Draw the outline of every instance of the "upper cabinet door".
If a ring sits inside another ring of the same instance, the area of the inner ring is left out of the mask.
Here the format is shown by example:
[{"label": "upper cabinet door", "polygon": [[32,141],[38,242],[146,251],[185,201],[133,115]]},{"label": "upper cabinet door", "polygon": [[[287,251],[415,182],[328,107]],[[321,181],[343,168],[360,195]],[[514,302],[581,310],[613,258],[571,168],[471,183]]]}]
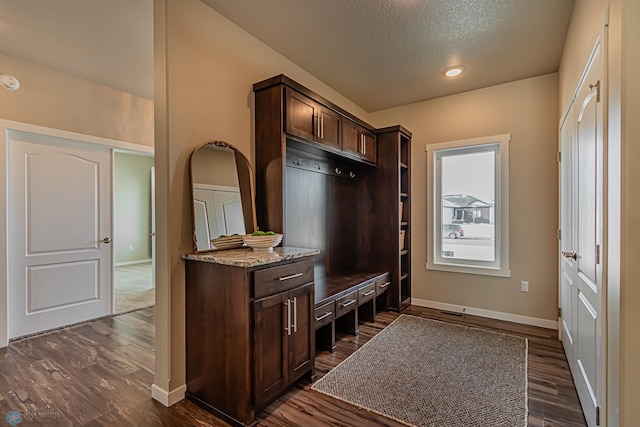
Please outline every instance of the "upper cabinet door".
[{"label": "upper cabinet door", "polygon": [[362,158],[373,163],[377,163],[377,142],[376,135],[366,129],[362,128],[361,136],[358,138],[362,138],[362,143],[363,151],[361,154]]},{"label": "upper cabinet door", "polygon": [[342,122],[342,148],[345,153],[349,153],[369,162],[376,163],[377,159],[377,150],[376,135],[363,127],[348,119],[344,119]]},{"label": "upper cabinet door", "polygon": [[289,134],[310,140],[315,141],[319,132],[318,121],[317,117],[318,113],[318,104],[309,98],[289,88],[286,88],[286,107],[285,130]]},{"label": "upper cabinet door", "polygon": [[328,146],[338,149],[341,149],[340,138],[341,116],[337,113],[319,104],[319,137],[317,141]]},{"label": "upper cabinet door", "polygon": [[341,116],[334,111],[314,101],[310,98],[290,88],[286,88],[286,108],[285,129],[287,133],[311,141],[321,143],[333,148],[340,150],[341,146],[340,139]]}]

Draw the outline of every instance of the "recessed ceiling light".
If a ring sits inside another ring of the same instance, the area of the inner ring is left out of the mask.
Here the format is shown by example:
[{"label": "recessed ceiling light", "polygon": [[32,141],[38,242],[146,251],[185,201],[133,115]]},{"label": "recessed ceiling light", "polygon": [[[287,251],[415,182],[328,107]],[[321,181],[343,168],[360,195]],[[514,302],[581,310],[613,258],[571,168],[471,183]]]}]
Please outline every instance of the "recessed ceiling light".
[{"label": "recessed ceiling light", "polygon": [[445,75],[448,77],[452,77],[459,76],[464,70],[465,69],[461,66],[455,66],[457,67],[453,67],[446,70]]}]

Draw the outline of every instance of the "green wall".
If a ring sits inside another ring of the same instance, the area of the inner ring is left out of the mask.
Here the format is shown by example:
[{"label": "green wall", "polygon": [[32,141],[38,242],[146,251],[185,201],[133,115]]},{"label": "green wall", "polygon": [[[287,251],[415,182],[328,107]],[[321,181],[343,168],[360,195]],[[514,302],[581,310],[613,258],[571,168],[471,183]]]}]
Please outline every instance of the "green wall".
[{"label": "green wall", "polygon": [[151,259],[151,169],[155,163],[153,157],[144,155],[116,152],[114,162],[114,198],[113,202],[114,220],[114,259],[115,265]]}]

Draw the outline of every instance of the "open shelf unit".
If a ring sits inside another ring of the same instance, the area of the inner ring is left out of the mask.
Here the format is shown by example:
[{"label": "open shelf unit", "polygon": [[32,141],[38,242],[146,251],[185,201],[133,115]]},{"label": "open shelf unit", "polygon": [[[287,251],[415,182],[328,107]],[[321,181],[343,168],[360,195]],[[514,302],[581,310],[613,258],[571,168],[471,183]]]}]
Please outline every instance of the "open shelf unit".
[{"label": "open shelf unit", "polygon": [[411,133],[399,125],[378,130],[378,183],[381,195],[389,201],[396,201],[393,205],[397,206],[397,210],[392,209],[378,222],[377,227],[391,228],[391,233],[396,237],[385,251],[384,258],[390,260],[391,282],[389,308],[399,311],[411,304],[411,199],[410,176],[410,153]]}]

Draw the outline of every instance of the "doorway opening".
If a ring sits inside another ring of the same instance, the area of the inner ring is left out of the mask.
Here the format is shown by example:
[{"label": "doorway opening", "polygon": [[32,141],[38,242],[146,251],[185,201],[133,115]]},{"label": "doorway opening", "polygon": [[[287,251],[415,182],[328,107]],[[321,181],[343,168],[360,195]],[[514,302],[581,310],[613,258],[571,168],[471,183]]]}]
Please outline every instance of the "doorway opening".
[{"label": "doorway opening", "polygon": [[124,151],[114,151],[113,201],[114,249],[114,315],[149,307],[155,305],[155,287],[153,269],[154,235],[154,157],[148,154]]}]

